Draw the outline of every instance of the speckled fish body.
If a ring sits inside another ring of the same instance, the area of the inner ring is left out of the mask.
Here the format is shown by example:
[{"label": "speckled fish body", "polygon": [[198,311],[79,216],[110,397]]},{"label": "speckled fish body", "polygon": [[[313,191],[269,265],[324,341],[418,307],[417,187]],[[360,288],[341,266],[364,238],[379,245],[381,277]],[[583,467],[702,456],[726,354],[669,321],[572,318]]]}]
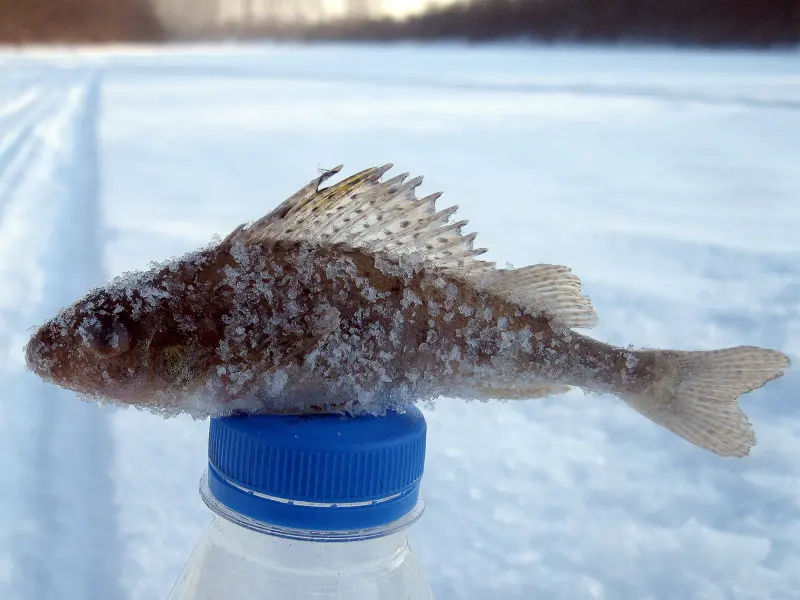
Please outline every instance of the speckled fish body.
[{"label": "speckled fish body", "polygon": [[527,399],[562,393],[571,386],[618,395],[639,412],[695,444],[722,455],[743,456],[755,442],[751,427],[737,405],[738,396],[780,375],[789,362],[780,352],[747,346],[705,353],[617,348],[573,331],[593,326],[597,318],[576,277],[565,266],[537,265],[509,271],[475,258],[483,251],[473,249],[474,234],[461,235],[464,222],[448,224],[454,209],[435,212],[436,195],[420,199],[413,195],[420,179],[381,181],[385,167],[366,170],[325,189],[320,186],[337,169],[317,178],[262,219],[236,229],[225,240],[148,271],[123,276],[66,308],[34,334],[26,350],[29,367],[42,377],[87,397],[150,408],[169,414],[185,412],[197,417],[235,412],[380,411],[393,405],[445,396],[467,399]]}]

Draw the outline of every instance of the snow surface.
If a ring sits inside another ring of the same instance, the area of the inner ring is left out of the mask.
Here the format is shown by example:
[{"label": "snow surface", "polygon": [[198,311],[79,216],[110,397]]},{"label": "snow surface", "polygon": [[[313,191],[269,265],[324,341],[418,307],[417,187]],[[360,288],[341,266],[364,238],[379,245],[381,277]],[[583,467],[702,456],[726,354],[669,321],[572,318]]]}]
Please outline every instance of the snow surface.
[{"label": "snow surface", "polygon": [[[32,327],[107,277],[197,248],[273,207],[326,167],[344,163],[347,172],[388,162],[426,178],[420,193],[445,190],[444,205],[458,203],[490,259],[519,266],[542,261],[569,265],[582,279],[601,319],[592,336],[619,344],[696,350],[750,343],[782,350],[800,362],[800,54],[577,49],[256,45],[0,53],[0,353],[4,392],[0,398],[0,597],[7,600],[164,599],[210,515],[196,493],[204,465],[208,423],[86,404],[26,373],[21,349]],[[428,413],[427,513],[410,533],[438,599],[612,598],[792,598],[800,585],[800,427],[797,369],[743,400],[760,442],[747,460],[725,460],[691,446],[610,398],[577,393],[537,402],[479,404],[443,399]]]}]

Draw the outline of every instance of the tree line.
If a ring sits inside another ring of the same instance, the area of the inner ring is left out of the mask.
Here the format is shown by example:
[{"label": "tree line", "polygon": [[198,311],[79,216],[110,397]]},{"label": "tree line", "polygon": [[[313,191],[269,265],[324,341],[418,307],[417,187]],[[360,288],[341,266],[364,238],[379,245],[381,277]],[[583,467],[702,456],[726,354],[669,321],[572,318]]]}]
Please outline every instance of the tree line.
[{"label": "tree line", "polygon": [[149,0],[0,0],[0,43],[22,44],[27,43],[96,43],[130,41],[157,41],[165,39],[167,34]]},{"label": "tree line", "polygon": [[600,43],[633,42],[703,45],[708,46],[775,46],[800,44],[800,0],[464,0],[402,20],[380,17],[382,0],[342,0],[348,16],[332,20],[324,15],[325,0],[0,0],[0,43],[55,42],[157,41],[172,38],[263,38],[325,40],[459,40],[482,41],[519,38],[538,40]]},{"label": "tree line", "polygon": [[475,41],[525,37],[546,41],[620,42],[653,42],[697,45],[768,46],[797,44],[800,40],[800,0],[463,0],[458,3],[404,20],[344,20],[323,24],[305,31],[304,37],[318,39],[400,40],[463,39]]}]

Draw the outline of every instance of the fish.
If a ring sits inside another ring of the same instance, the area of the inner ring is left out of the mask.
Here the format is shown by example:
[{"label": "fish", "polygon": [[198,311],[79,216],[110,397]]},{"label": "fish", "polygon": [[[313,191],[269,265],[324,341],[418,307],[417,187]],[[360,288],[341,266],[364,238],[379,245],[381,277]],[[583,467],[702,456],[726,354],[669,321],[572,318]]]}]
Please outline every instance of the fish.
[{"label": "fish", "polygon": [[438,193],[418,198],[416,191],[423,178],[385,177],[392,164],[366,169],[326,186],[343,166],[324,171],[266,215],[197,250],[140,271],[122,274],[66,307],[35,331],[24,349],[27,367],[43,380],[74,392],[83,400],[131,406],[169,416],[188,413],[197,419],[235,414],[373,413],[412,403],[430,403],[441,397],[475,400],[523,401],[563,394],[576,386],[587,393],[615,395],[637,412],[698,447],[724,457],[745,457],[756,443],[753,427],[739,406],[739,397],[781,376],[791,363],[781,351],[749,346],[689,351],[617,347],[579,332],[597,325],[598,317],[577,276],[568,267],[546,263],[508,269],[478,258],[487,249],[474,247],[475,233],[463,234],[467,220],[450,222],[458,206],[437,210]]}]

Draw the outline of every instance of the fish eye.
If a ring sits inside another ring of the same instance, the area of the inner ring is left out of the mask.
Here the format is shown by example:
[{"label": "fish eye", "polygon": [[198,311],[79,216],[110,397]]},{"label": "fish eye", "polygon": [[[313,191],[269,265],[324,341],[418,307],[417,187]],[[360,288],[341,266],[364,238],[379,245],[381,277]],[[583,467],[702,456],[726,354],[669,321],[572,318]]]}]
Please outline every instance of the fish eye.
[{"label": "fish eye", "polygon": [[126,327],[118,318],[109,318],[87,317],[77,330],[85,346],[97,355],[107,357],[126,352],[130,348],[131,337]]}]

